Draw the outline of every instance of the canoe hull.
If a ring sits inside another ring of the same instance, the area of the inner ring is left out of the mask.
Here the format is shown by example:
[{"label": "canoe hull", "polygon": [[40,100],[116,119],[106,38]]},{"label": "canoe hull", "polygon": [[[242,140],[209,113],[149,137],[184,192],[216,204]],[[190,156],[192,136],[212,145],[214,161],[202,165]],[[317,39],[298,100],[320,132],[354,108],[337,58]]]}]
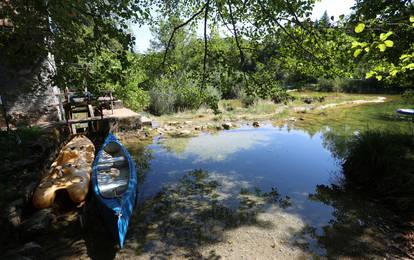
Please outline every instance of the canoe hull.
[{"label": "canoe hull", "polygon": [[397,113],[404,115],[414,116],[414,109],[399,109],[398,108]]},{"label": "canoe hull", "polygon": [[[135,165],[130,155],[124,146],[111,134],[109,134],[97,156],[93,165],[92,183],[98,209],[100,212],[106,226],[119,246],[123,248],[130,218],[136,205],[137,189],[137,178]],[[130,171],[128,186],[127,190],[120,197],[114,198],[106,198],[100,191],[98,183],[98,162],[102,155],[104,147],[112,142],[112,143],[116,143],[121,147],[127,159]]]}]

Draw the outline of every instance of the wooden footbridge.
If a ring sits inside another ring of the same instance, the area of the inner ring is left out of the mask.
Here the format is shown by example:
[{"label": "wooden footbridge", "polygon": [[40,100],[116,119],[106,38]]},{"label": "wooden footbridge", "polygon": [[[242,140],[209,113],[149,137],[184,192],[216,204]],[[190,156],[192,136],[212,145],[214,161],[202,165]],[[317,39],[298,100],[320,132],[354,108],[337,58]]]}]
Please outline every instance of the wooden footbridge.
[{"label": "wooden footbridge", "polygon": [[59,108],[61,117],[61,121],[68,125],[71,133],[73,134],[86,131],[99,132],[103,126],[107,128],[108,121],[123,118],[134,118],[139,120],[139,115],[131,110],[124,108],[122,102],[114,97],[111,91],[101,93],[101,96],[96,97],[86,90],[82,92],[73,92],[66,89],[63,94],[59,94]]}]

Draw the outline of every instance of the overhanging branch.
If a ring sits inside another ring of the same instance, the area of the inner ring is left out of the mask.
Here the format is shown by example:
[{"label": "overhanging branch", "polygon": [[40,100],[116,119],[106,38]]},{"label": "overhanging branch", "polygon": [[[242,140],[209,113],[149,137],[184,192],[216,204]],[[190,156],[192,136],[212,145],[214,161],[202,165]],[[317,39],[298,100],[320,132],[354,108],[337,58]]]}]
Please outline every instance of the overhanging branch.
[{"label": "overhanging branch", "polygon": [[167,44],[167,46],[164,53],[163,60],[161,66],[164,67],[168,52],[169,49],[171,45],[171,43],[174,37],[175,32],[188,24],[193,20],[199,15],[203,12],[207,5],[207,2],[202,8],[187,20],[183,23],[175,27],[174,28],[172,33]]}]

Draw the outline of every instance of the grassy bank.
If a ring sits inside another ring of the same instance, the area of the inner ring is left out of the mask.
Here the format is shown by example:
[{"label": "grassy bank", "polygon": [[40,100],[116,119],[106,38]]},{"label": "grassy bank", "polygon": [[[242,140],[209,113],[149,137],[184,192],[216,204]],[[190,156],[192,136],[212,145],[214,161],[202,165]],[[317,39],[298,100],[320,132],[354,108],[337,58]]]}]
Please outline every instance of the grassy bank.
[{"label": "grassy bank", "polygon": [[[380,95],[362,94],[352,94],[325,92],[302,91],[300,92],[291,92],[290,95],[295,98],[286,102],[276,103],[270,100],[257,99],[251,105],[247,105],[240,99],[222,100],[218,103],[219,113],[216,113],[211,109],[203,107],[196,110],[188,110],[181,112],[155,117],[161,123],[165,123],[169,121],[175,121],[182,122],[190,120],[194,120],[202,122],[211,121],[250,121],[271,120],[273,121],[280,120],[314,111],[321,111],[330,108],[336,107],[353,106],[353,102],[360,100],[371,102],[377,101]],[[331,104],[332,107],[326,106]]]}]

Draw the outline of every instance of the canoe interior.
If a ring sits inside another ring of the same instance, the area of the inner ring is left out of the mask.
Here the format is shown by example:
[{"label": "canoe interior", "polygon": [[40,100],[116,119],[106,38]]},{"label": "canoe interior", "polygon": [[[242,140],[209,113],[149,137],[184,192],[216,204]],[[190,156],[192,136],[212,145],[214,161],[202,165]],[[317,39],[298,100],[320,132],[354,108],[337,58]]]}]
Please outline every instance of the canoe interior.
[{"label": "canoe interior", "polygon": [[109,142],[103,149],[103,151],[98,161],[97,166],[97,185],[100,193],[102,197],[107,198],[112,198],[121,197],[127,190],[131,172],[129,167],[128,158],[125,154],[121,146],[117,143],[113,142]]}]

